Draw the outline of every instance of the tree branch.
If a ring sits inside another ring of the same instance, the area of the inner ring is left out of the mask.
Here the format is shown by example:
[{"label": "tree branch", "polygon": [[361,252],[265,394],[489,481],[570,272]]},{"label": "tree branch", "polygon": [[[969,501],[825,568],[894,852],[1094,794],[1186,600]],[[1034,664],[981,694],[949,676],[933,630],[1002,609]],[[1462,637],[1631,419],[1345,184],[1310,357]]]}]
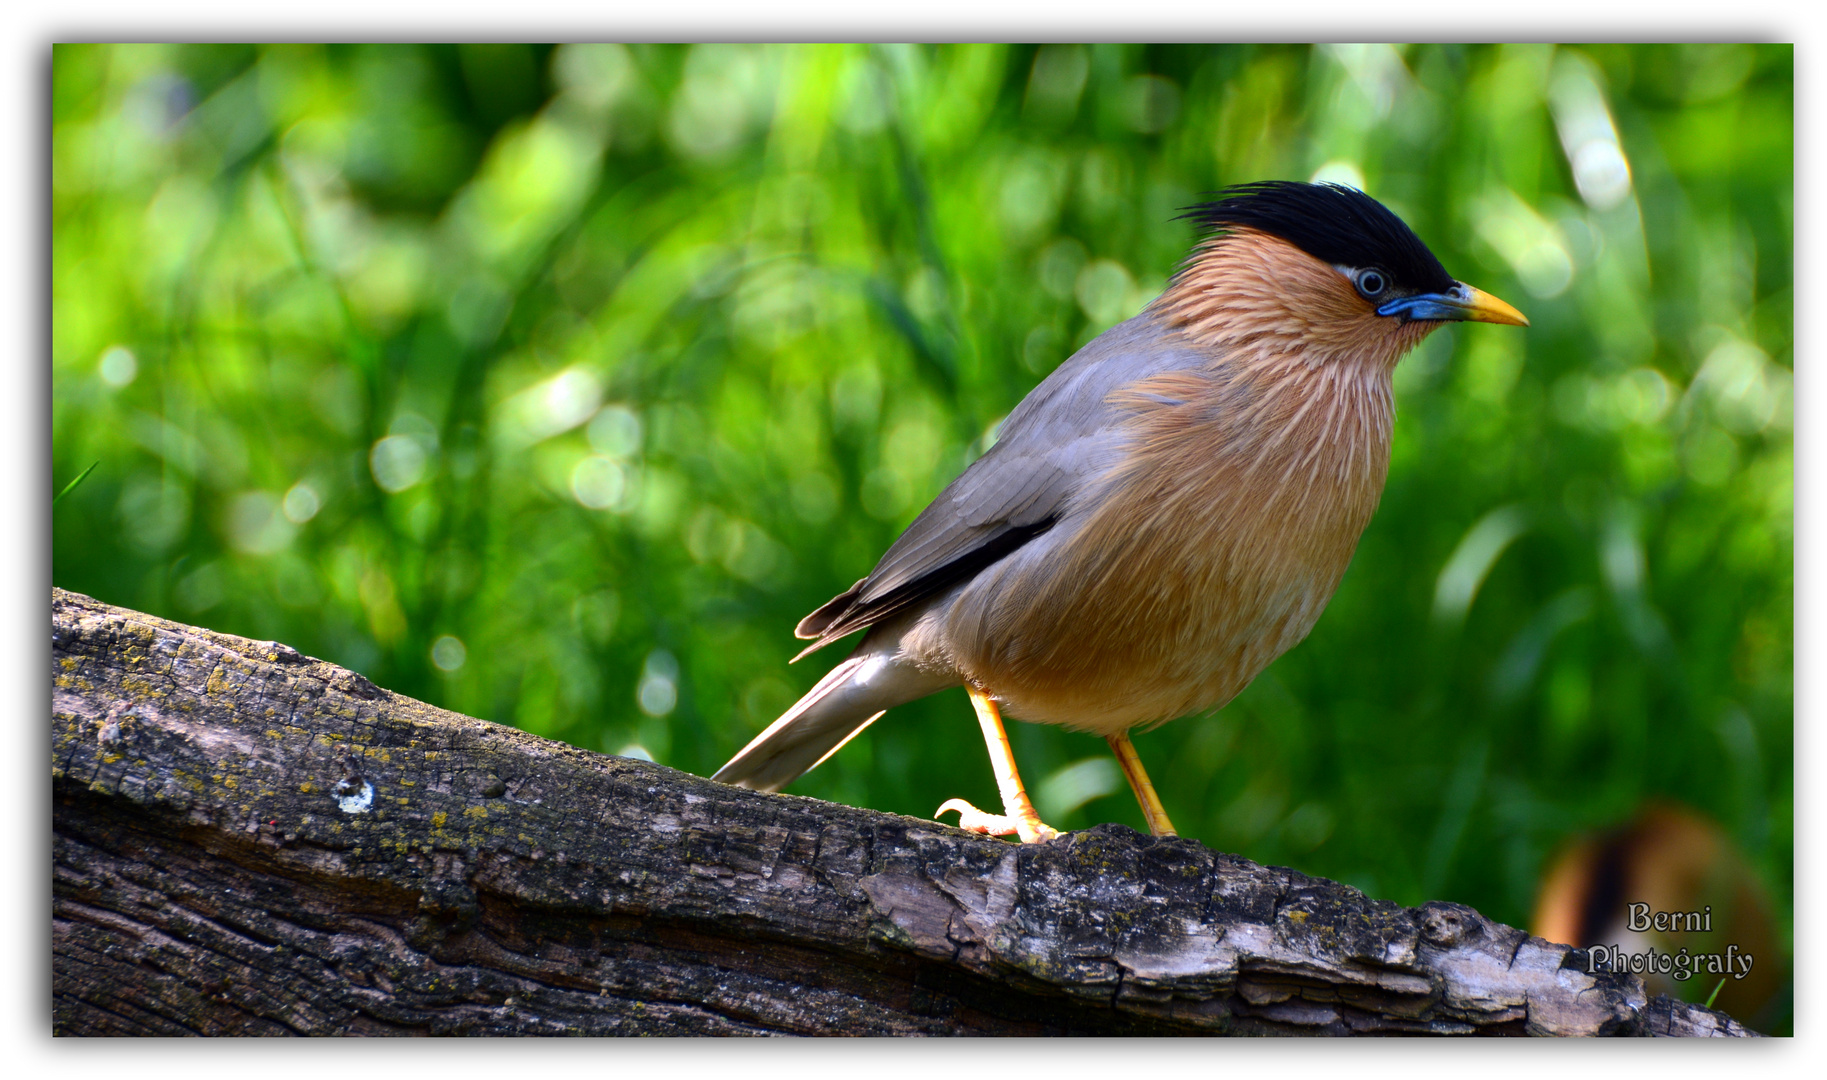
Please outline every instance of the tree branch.
[{"label": "tree branch", "polygon": [[1749,1035],[1727,1016],[1665,998],[1647,1001],[1639,977],[1584,973],[1585,954],[1533,938],[1454,903],[1401,907],[1331,882],[1111,825],[1024,847],[974,836],[928,821],[728,787],[649,763],[593,754],[404,698],[284,646],[214,634],[53,589],[53,1025],[60,1034],[1350,1034]]}]

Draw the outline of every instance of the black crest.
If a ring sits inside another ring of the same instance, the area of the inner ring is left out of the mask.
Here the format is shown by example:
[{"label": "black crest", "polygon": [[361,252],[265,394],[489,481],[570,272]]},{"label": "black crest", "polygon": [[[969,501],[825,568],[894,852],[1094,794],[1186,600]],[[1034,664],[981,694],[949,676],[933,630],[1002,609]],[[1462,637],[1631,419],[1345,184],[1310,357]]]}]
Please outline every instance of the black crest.
[{"label": "black crest", "polygon": [[1445,291],[1456,283],[1431,251],[1402,220],[1376,200],[1355,189],[1331,183],[1313,184],[1289,181],[1264,181],[1223,189],[1218,200],[1192,207],[1182,217],[1219,232],[1238,226],[1253,228],[1288,241],[1316,258],[1333,265],[1382,269],[1407,291]]}]

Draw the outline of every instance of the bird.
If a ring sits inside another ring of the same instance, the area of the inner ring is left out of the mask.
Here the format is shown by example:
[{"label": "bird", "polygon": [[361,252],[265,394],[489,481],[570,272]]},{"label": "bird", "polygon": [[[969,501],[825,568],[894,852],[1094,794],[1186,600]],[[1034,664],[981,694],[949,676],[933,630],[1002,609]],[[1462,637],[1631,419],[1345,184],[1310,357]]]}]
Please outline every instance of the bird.
[{"label": "bird", "polygon": [[1199,236],[1159,297],[1064,360],[1006,416],[995,441],[913,520],[866,577],[801,620],[795,634],[812,642],[795,660],[859,630],[867,631],[853,651],[712,776],[716,781],[773,792],[822,762],[893,707],[962,684],[982,728],[1003,805],[1001,815],[949,798],[933,816],[956,812],[964,830],[1040,843],[1059,836],[1033,809],[1010,750],[1004,716],[1104,736],[1156,836],[1178,835],[1135,750],[1129,732],[1224,706],[1276,658],[1305,638],[1333,594],[1379,501],[1388,470],[1394,415],[1392,374],[1398,360],[1445,322],[1529,323],[1512,305],[1455,279],[1400,217],[1361,190],[1337,184],[1270,180],[1229,187],[1184,212]]}]

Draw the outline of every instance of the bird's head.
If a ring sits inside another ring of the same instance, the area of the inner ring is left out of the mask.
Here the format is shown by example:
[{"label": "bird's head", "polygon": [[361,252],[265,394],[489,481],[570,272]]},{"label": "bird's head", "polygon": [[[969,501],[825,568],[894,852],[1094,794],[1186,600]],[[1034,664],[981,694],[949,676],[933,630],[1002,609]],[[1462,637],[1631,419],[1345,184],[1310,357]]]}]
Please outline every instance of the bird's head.
[{"label": "bird's head", "polygon": [[1271,181],[1226,188],[1218,200],[1197,206],[1184,215],[1210,230],[1156,304],[1163,313],[1197,337],[1234,344],[1267,338],[1284,342],[1318,358],[1333,353],[1391,363],[1433,329],[1448,321],[1476,321],[1526,326],[1529,320],[1506,302],[1453,278],[1403,220],[1366,194],[1342,185]]}]

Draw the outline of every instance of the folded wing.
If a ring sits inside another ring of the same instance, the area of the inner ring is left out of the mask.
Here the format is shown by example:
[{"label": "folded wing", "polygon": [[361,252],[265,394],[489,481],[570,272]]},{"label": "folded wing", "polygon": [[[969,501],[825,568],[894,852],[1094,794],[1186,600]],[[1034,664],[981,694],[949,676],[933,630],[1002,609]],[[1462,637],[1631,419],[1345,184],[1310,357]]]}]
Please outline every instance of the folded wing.
[{"label": "folded wing", "polygon": [[1112,392],[1129,383],[1167,371],[1194,368],[1209,361],[1154,325],[1147,311],[1099,337],[1055,370],[1005,419],[998,442],[945,489],[889,548],[871,574],[800,621],[795,634],[814,641],[800,656],[939,595],[1037,537],[1069,515],[1078,497],[1115,462],[1125,435],[1120,424],[1127,412],[1109,400]]}]

